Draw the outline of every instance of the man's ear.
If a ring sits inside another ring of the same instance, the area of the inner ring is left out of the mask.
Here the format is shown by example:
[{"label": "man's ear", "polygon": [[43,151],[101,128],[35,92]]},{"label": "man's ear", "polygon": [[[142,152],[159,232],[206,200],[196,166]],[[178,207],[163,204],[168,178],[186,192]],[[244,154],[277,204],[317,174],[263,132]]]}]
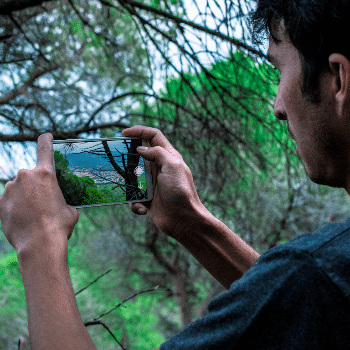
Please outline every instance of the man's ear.
[{"label": "man's ear", "polygon": [[341,54],[336,53],[329,56],[330,71],[333,76],[333,81],[332,86],[336,101],[339,115],[344,115],[344,112],[350,113],[350,62],[348,58]]}]

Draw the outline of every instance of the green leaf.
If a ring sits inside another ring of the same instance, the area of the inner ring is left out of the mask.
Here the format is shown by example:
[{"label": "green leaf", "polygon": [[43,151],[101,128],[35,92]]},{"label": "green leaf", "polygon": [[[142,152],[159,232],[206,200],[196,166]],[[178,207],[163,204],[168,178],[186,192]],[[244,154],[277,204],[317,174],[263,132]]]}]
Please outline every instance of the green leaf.
[{"label": "green leaf", "polygon": [[8,254],[0,260],[0,267],[5,268],[18,265],[18,263],[17,252],[15,251],[13,252]]},{"label": "green leaf", "polygon": [[72,29],[74,34],[76,34],[81,35],[83,31],[83,24],[81,20],[79,19],[75,19],[71,21],[70,24],[69,24]]},{"label": "green leaf", "polygon": [[156,8],[160,7],[160,0],[153,0],[151,4],[151,7]]}]

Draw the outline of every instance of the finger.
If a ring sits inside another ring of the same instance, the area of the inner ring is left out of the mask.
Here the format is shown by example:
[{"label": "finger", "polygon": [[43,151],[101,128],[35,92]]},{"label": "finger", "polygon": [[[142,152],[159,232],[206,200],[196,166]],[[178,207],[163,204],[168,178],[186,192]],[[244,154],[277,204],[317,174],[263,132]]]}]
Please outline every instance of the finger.
[{"label": "finger", "polygon": [[136,137],[144,140],[149,142],[150,146],[154,147],[155,146],[160,146],[169,151],[170,152],[174,149],[171,144],[160,130],[155,128],[147,127],[140,125],[135,125],[135,126],[123,130],[122,133],[124,137]]},{"label": "finger", "polygon": [[56,170],[55,169],[54,166],[54,158],[53,145],[52,140],[53,142],[53,137],[51,133],[47,133],[43,134],[38,137],[37,152],[37,167],[44,167],[52,171]]},{"label": "finger", "polygon": [[163,148],[159,146],[146,148],[142,148],[140,145],[138,148],[137,146],[137,151],[143,158],[147,160],[155,163],[160,168],[168,162],[169,162],[169,155],[167,151]]}]

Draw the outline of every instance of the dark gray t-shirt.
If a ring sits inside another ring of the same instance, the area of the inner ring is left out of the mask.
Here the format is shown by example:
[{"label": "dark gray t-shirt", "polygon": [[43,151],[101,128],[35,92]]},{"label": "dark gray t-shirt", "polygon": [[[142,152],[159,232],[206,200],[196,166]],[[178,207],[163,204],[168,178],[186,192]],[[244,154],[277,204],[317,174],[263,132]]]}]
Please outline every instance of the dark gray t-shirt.
[{"label": "dark gray t-shirt", "polygon": [[350,349],[350,219],[341,224],[326,224],[314,233],[306,233],[295,238],[286,244],[271,249],[264,253],[243,276],[232,284],[229,290],[220,294],[209,303],[208,315],[191,323],[180,332],[162,345],[160,350],[194,350],[225,349],[243,350],[256,349],[261,350],[318,349]]}]

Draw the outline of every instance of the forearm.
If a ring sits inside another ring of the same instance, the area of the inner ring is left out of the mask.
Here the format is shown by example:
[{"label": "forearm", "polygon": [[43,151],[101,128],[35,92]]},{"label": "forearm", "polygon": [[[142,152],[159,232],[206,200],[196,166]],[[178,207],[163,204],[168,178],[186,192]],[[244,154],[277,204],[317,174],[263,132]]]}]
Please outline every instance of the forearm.
[{"label": "forearm", "polygon": [[35,253],[31,254],[20,252],[18,255],[26,295],[28,318],[28,324],[31,350],[71,350],[97,350],[82,320],[77,304],[69,273],[68,261],[62,254],[60,249],[53,249],[51,254],[39,250]]},{"label": "forearm", "polygon": [[188,229],[183,233],[178,241],[186,248],[207,271],[223,286],[228,290],[232,283],[240,278],[255,262],[261,256],[256,251],[247,244],[224,224],[213,216],[208,210],[204,208],[198,209],[189,222]]}]

